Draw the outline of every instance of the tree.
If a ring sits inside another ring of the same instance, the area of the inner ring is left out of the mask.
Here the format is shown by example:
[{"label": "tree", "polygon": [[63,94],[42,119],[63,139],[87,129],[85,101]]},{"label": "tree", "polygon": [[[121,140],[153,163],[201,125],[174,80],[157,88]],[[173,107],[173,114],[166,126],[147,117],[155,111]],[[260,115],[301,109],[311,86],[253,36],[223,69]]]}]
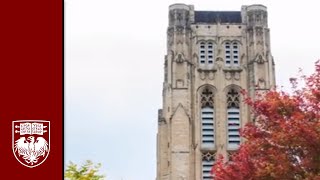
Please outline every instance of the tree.
[{"label": "tree", "polygon": [[65,178],[69,180],[102,180],[104,179],[104,175],[99,175],[97,174],[101,165],[100,163],[99,163],[95,165],[92,161],[88,160],[85,163],[78,168],[78,165],[71,162],[69,164],[65,172]]},{"label": "tree", "polygon": [[241,130],[241,134],[246,140],[232,157],[232,161],[226,162],[221,155],[211,170],[217,180],[274,180],[298,180],[302,179],[313,180],[320,180],[320,60],[315,63],[315,71],[312,75],[301,77],[305,84],[303,88],[297,88],[297,80],[294,78],[290,79],[293,86],[293,93],[287,93],[282,91],[272,90],[254,100],[246,96],[245,101],[251,108],[256,122],[249,123]]}]

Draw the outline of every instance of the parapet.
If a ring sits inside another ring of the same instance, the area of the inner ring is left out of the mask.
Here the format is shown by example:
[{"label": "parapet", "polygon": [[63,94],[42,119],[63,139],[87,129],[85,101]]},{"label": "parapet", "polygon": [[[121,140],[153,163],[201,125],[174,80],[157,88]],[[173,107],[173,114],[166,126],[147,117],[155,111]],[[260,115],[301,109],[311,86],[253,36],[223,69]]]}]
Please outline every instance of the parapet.
[{"label": "parapet", "polygon": [[267,27],[268,25],[268,20],[267,22],[268,17],[267,12],[267,7],[263,5],[259,4],[252,4],[254,5],[242,6],[242,15],[243,23],[245,23],[250,27]]},{"label": "parapet", "polygon": [[267,7],[263,5],[259,4],[252,4],[254,5],[250,5],[246,7],[247,11],[260,11],[258,10],[263,11],[267,11]]},{"label": "parapet", "polygon": [[169,26],[181,27],[185,27],[191,25],[189,24],[193,22],[193,14],[194,9],[193,5],[188,5],[180,3],[176,3],[178,4],[173,4],[169,6]]},{"label": "parapet", "polygon": [[189,5],[188,5],[181,3],[175,3],[177,4],[173,4],[169,6],[169,10],[179,9],[183,9],[189,11],[190,9]]}]

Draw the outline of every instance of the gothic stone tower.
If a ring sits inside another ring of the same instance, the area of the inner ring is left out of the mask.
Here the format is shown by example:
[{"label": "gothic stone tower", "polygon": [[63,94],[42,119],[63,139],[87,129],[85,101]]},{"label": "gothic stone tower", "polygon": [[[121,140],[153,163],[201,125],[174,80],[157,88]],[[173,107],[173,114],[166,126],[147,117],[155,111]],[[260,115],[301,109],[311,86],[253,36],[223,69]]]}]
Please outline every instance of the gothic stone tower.
[{"label": "gothic stone tower", "polygon": [[243,140],[239,135],[239,128],[251,120],[248,107],[243,103],[240,93],[242,89],[247,90],[252,97],[258,91],[265,91],[275,86],[274,62],[270,50],[270,35],[267,20],[267,8],[262,5],[243,6],[240,11],[195,11],[193,5],[174,4],[169,7],[169,25],[167,31],[167,53],[164,64],[163,103],[163,108],[159,110],[158,121],[157,148],[157,180],[204,180],[211,179],[210,174],[211,167],[214,163],[217,154],[223,154],[226,158],[235,151]]}]

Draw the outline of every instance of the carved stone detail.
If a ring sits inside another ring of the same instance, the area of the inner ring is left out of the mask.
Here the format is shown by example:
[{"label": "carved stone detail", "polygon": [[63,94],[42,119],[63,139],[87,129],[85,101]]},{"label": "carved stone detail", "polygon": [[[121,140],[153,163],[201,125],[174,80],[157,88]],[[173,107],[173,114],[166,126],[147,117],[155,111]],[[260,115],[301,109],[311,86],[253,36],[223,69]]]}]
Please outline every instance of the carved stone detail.
[{"label": "carved stone detail", "polygon": [[213,80],[215,76],[216,75],[212,72],[209,72],[208,74],[208,78],[211,80]]},{"label": "carved stone detail", "polygon": [[201,107],[209,107],[213,108],[214,104],[214,95],[212,91],[208,88],[206,88],[202,91],[201,96]]},{"label": "carved stone detail", "polygon": [[202,153],[202,160],[210,161],[214,161],[215,159],[215,153],[209,152],[205,152],[207,153]]},{"label": "carved stone detail", "polygon": [[235,89],[231,89],[227,94],[227,108],[231,108],[231,107],[235,108],[239,108],[240,104],[240,95]]},{"label": "carved stone detail", "polygon": [[200,72],[200,79],[203,80],[207,77],[206,76],[205,72]]},{"label": "carved stone detail", "polygon": [[256,60],[255,61],[259,64],[263,64],[265,61],[262,56],[263,55],[259,54],[256,56]]},{"label": "carved stone detail", "polygon": [[265,78],[259,78],[257,83],[256,86],[257,88],[261,89],[265,89],[266,87],[266,83],[264,79]]},{"label": "carved stone detail", "polygon": [[199,75],[200,73],[200,79],[203,80],[207,79],[212,80],[214,80],[215,76],[215,71],[207,70],[202,71],[204,70],[200,70]]},{"label": "carved stone detail", "polygon": [[225,71],[225,79],[228,80],[238,80],[236,81],[240,80],[240,72],[238,71]]},{"label": "carved stone detail", "polygon": [[175,62],[179,63],[183,63],[185,60],[185,59],[182,53],[178,53],[180,54],[177,54],[175,58]]}]

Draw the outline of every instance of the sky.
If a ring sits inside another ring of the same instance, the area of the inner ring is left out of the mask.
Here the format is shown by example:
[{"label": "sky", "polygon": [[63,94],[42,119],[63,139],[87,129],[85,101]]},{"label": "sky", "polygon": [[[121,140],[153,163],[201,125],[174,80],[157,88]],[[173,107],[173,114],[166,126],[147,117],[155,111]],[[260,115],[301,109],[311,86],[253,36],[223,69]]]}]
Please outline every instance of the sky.
[{"label": "sky", "polygon": [[233,10],[240,11],[242,5],[259,4],[267,5],[268,11],[268,20],[271,36],[271,52],[275,60],[277,85],[285,90],[289,89],[289,78],[297,75],[300,67],[306,75],[314,71],[314,62],[319,59],[320,27],[318,11],[318,4],[317,0],[291,1],[267,0],[194,0],[177,1],[173,0],[161,0],[157,1],[147,0],[120,0],[116,1],[104,0],[65,0],[65,164],[70,161],[80,164],[89,159],[97,163],[102,163],[101,173],[105,174],[108,180],[151,180],[156,178],[156,151],[157,111],[162,105],[162,92],[164,55],[166,54],[166,30],[168,23],[168,5],[175,3],[193,4],[196,10]]}]

